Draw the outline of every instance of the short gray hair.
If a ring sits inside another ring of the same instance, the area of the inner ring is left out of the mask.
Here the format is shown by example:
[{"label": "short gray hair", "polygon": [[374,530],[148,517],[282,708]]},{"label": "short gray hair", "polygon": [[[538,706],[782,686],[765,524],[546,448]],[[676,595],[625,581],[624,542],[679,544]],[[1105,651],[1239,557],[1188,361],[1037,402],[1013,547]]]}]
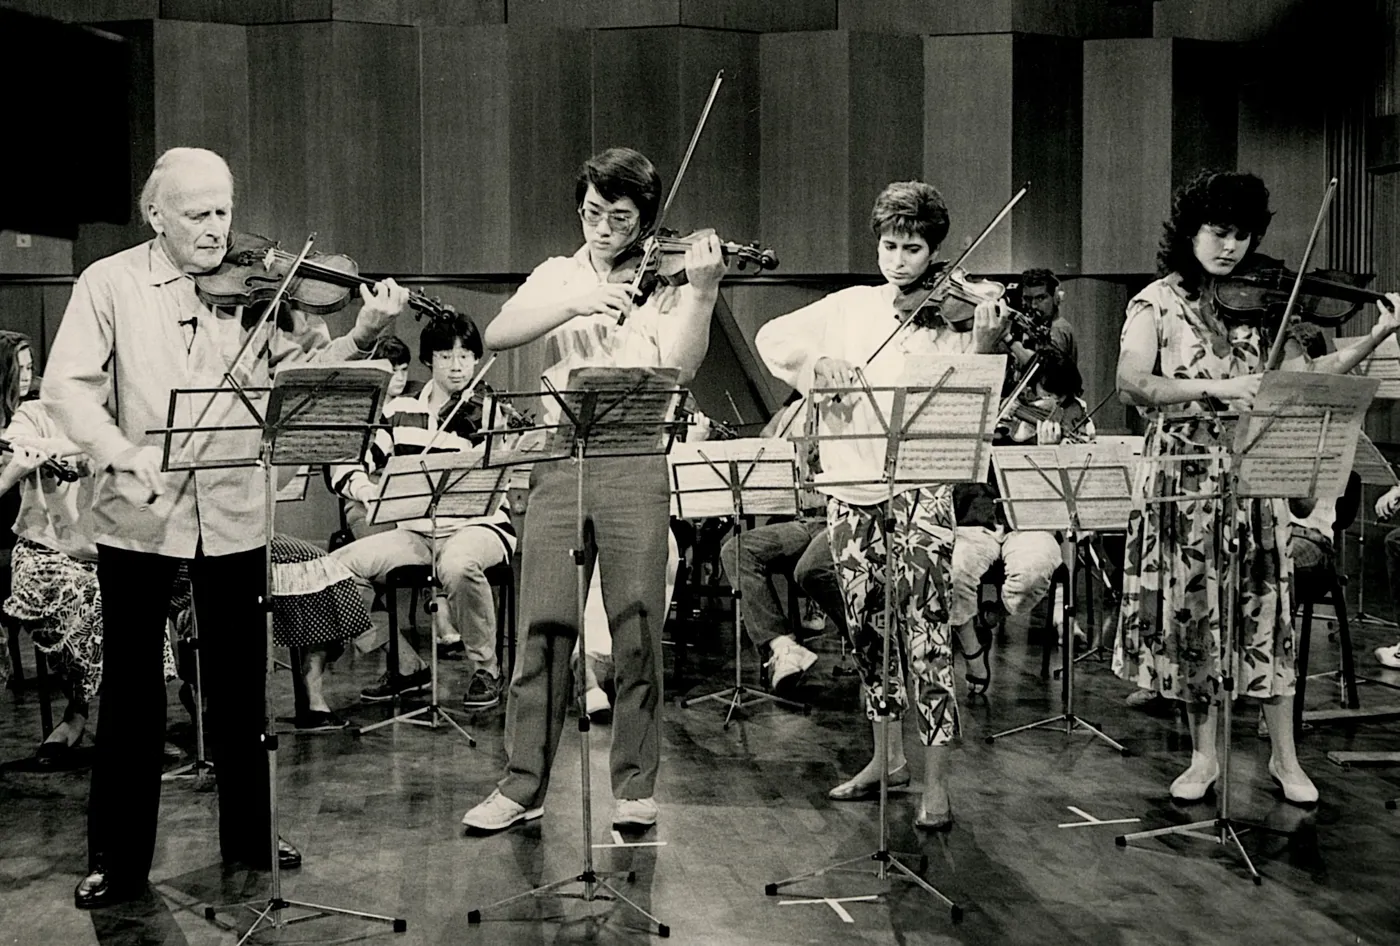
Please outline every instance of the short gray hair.
[{"label": "short gray hair", "polygon": [[142,189],[140,196],[140,212],[147,225],[151,224],[150,207],[160,199],[165,182],[175,172],[189,168],[217,168],[228,178],[231,190],[233,185],[232,173],[224,159],[214,151],[202,148],[186,147],[175,147],[167,150],[157,159]]}]

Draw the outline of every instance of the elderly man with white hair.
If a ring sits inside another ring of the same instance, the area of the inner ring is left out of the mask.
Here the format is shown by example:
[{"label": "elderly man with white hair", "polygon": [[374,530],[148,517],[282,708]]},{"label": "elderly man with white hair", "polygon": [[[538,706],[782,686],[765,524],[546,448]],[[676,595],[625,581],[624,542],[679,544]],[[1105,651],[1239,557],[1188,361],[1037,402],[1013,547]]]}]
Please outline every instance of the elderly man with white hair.
[{"label": "elderly man with white hair", "polygon": [[[178,566],[188,561],[203,647],[212,754],[218,763],[220,850],[224,860],[262,869],[271,867],[268,759],[260,741],[264,718],[266,645],[260,599],[264,584],[264,497],[262,476],[253,468],[164,473],[158,428],[165,427],[171,389],[217,388],[258,320],[256,312],[206,306],[198,296],[193,276],[220,266],[228,246],[234,202],[233,178],[223,158],[204,149],[174,148],[160,156],[141,194],[141,210],[155,238],[92,263],[79,277],[52,348],[40,396],[52,415],[101,472],[93,507],[104,630],[104,678],[88,815],[89,873],[75,888],[75,906],[86,909],[130,899],[145,891],[155,849],[166,712],[161,654],[166,615]],[[300,322],[293,331],[275,327],[241,373],[249,386],[267,385],[274,367],[293,360],[340,361],[365,357],[407,301],[406,291],[387,280],[362,293],[364,303],[352,332],[327,344]],[[223,433],[221,445],[196,442],[184,449],[185,459],[255,455],[259,432]],[[201,427],[247,422],[236,398],[227,396],[199,409]],[[300,853],[283,841],[277,856],[282,867],[299,865]],[[175,427],[193,426],[196,412],[186,405],[175,418]]]}]

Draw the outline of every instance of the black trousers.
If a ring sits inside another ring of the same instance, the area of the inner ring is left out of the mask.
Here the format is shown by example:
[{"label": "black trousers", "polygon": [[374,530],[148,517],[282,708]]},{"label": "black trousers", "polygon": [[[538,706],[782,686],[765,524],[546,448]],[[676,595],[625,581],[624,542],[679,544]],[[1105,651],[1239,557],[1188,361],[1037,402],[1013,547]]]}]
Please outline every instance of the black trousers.
[{"label": "black trousers", "polygon": [[[179,559],[99,545],[98,576],[102,596],[104,668],[88,816],[89,858],[123,881],[146,879],[153,862],[160,800],[166,713],[166,690],[162,666],[162,640]],[[198,555],[189,565],[199,631],[202,677],[208,703],[207,744],[217,772],[220,844],[223,859],[270,867],[270,816],[267,754],[263,747],[266,641],[260,598],[265,582],[263,548],[224,556]]]}]

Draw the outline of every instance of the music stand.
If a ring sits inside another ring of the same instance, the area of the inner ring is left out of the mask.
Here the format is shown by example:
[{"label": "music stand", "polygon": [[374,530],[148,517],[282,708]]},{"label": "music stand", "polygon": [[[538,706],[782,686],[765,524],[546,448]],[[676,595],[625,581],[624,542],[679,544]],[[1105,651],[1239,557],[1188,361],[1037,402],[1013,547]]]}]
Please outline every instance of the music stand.
[{"label": "music stand", "polygon": [[[1389,488],[1400,484],[1400,480],[1391,464],[1363,431],[1358,442],[1353,468],[1360,478],[1363,486],[1383,486]],[[1394,621],[1365,611],[1365,595],[1366,505],[1363,501],[1359,512],[1361,527],[1355,536],[1358,552],[1357,613],[1351,617],[1358,624],[1369,624],[1389,628],[1397,627]],[[1394,336],[1389,336],[1386,341],[1394,343]],[[1378,400],[1383,395],[1378,393]]]},{"label": "music stand", "polygon": [[[205,906],[204,917],[212,923],[222,911],[239,906],[253,911],[254,921],[238,942],[239,946],[264,924],[276,930],[297,923],[335,915],[391,924],[395,932],[407,931],[406,919],[284,898],[281,889],[277,763],[278,738],[268,695],[273,668],[273,580],[272,539],[275,532],[276,467],[356,462],[364,456],[389,378],[383,370],[350,364],[292,365],[276,372],[271,387],[244,386],[227,373],[228,387],[171,390],[166,427],[151,432],[163,436],[163,471],[172,472],[258,467],[263,471],[265,581],[262,599],[267,649],[263,744],[268,754],[270,826],[270,889],[267,898],[221,906]],[[201,420],[219,398],[235,398],[247,414],[246,423],[177,425],[177,418],[197,415],[193,405],[182,412],[182,398],[208,398],[198,416]],[[226,433],[259,431],[257,453],[207,456],[211,445]],[[298,907],[311,912],[283,920],[282,911]],[[185,437],[180,445],[174,444],[177,434]]]},{"label": "music stand", "polygon": [[[893,874],[910,881],[948,907],[953,924],[962,921],[962,908],[919,875],[927,869],[927,857],[891,852],[888,837],[888,759],[892,710],[887,697],[890,685],[890,635],[895,632],[893,583],[898,572],[893,501],[898,483],[922,486],[986,480],[991,440],[1005,368],[1005,355],[907,357],[899,386],[872,386],[864,382],[855,388],[813,388],[808,398],[807,435],[792,439],[801,444],[869,440],[884,443],[883,471],[877,479],[842,480],[831,474],[807,474],[805,486],[826,487],[883,485],[886,489],[880,523],[885,559],[881,692],[875,707],[879,780],[878,842],[876,850],[765,885],[765,895],[775,897],[781,888],[833,872],[873,873],[850,866],[872,860],[876,865],[872,876],[883,882]],[[836,401],[843,405],[867,399],[879,429],[871,434],[821,434],[823,408]],[[901,859],[919,857],[918,872]],[[826,903],[828,898],[818,898],[803,902]]]},{"label": "music stand", "polygon": [[[1013,529],[1028,531],[1064,531],[1069,547],[1074,550],[1080,533],[1125,528],[1132,505],[1135,458],[1130,447],[1094,443],[993,447],[993,461],[1008,522]],[[1057,610],[1062,633],[1062,662],[1061,685],[1064,710],[1061,714],[992,734],[983,739],[989,746],[1002,737],[1063,723],[1066,737],[1082,729],[1126,756],[1129,750],[1075,713],[1073,677],[1074,666],[1072,620],[1076,605],[1075,553],[1066,556],[1069,575]]]},{"label": "music stand", "polygon": [[[390,457],[384,470],[376,497],[370,502],[368,522],[373,525],[425,519],[430,520],[430,598],[427,608],[430,618],[430,700],[426,705],[400,713],[400,696],[396,688],[393,700],[394,713],[388,718],[360,728],[362,734],[401,722],[436,729],[440,721],[452,726],[474,748],[477,741],[439,701],[437,615],[443,595],[438,562],[438,515],[460,518],[475,518],[495,515],[508,487],[509,467],[483,469],[478,466],[480,456],[477,451],[454,451],[438,453]],[[388,661],[391,680],[399,675],[395,652]],[[391,649],[397,651],[397,638],[391,638]]]},{"label": "music stand", "polygon": [[[587,711],[583,655],[587,653],[585,613],[589,583],[583,496],[588,458],[664,455],[676,434],[676,415],[688,392],[677,385],[678,370],[669,368],[619,368],[585,367],[570,371],[567,390],[557,390],[546,380],[547,391],[496,392],[486,417],[484,468],[572,459],[576,476],[576,546],[572,551],[576,572],[576,618],[580,658],[576,663],[574,685],[579,719],[583,841],[583,870],[467,912],[468,924],[479,925],[483,913],[524,900],[551,897],[584,901],[619,901],[656,926],[657,936],[669,938],[671,928],[620,891],[608,878],[622,876],[631,882],[635,873],[598,871],[594,866],[591,791],[590,719]],[[557,418],[552,422],[513,427],[501,411],[503,403],[537,401],[540,416]],[[563,891],[574,883],[582,888],[577,892]],[[543,443],[523,446],[543,438]]]},{"label": "music stand", "polygon": [[193,695],[195,744],[195,759],[161,775],[162,782],[171,781],[192,780],[196,791],[205,791],[214,786],[213,778],[214,766],[206,757],[206,752],[203,719],[203,696],[200,645],[197,618],[191,593],[190,618],[190,652],[194,667]]},{"label": "music stand", "polygon": [[[797,515],[800,505],[795,443],[785,439],[746,438],[674,446],[669,459],[672,480],[673,514],[680,518],[733,517],[737,562],[743,562],[744,517],[748,515]],[[808,712],[807,705],[744,684],[742,673],[742,593],[738,574],[729,577],[734,606],[735,646],[734,685],[699,697],[682,699],[681,708],[708,701],[728,702],[723,728],[727,729],[735,712],[767,701]]]},{"label": "music stand", "polygon": [[[1280,833],[1267,827],[1245,823],[1230,816],[1230,769],[1237,660],[1236,621],[1240,584],[1240,556],[1243,546],[1237,499],[1305,499],[1341,495],[1350,471],[1364,414],[1380,382],[1371,379],[1297,372],[1265,372],[1251,412],[1217,415],[1234,434],[1226,449],[1191,455],[1145,459],[1149,463],[1208,462],[1224,464],[1219,476],[1220,488],[1217,494],[1148,497],[1149,504],[1219,499],[1215,517],[1217,572],[1225,570],[1224,632],[1221,643],[1220,726],[1220,770],[1215,818],[1117,836],[1115,845],[1125,847],[1132,841],[1176,834],[1234,848],[1257,886],[1263,882],[1239,836],[1251,830]],[[1158,416],[1159,435],[1166,424],[1176,421],[1201,422],[1200,412]],[[1228,526],[1221,521],[1228,514]]]}]

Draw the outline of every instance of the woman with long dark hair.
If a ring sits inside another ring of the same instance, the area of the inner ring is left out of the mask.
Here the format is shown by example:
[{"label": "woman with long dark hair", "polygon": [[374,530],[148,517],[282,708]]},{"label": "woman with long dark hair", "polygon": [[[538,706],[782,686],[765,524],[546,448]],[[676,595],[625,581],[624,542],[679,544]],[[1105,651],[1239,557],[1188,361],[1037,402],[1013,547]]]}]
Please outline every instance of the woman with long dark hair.
[{"label": "woman with long dark hair", "polygon": [[[1221,698],[1222,655],[1221,556],[1215,542],[1222,463],[1182,458],[1229,446],[1227,426],[1213,414],[1218,410],[1247,410],[1257,392],[1271,339],[1265,325],[1231,318],[1213,305],[1210,284],[1231,274],[1255,253],[1272,217],[1265,182],[1249,173],[1206,171],[1176,192],[1158,256],[1160,277],[1128,302],[1117,374],[1119,394],[1141,410],[1150,423],[1135,506],[1129,524],[1115,673],[1140,687],[1189,704],[1194,748],[1190,765],[1171,785],[1171,797],[1184,802],[1202,799],[1219,776],[1216,700]],[[1237,694],[1261,700],[1273,745],[1268,769],[1291,803],[1315,803],[1318,791],[1299,764],[1295,750],[1291,705],[1296,681],[1287,505],[1285,500],[1237,499],[1225,514],[1242,539],[1237,555],[1241,580],[1236,612]],[[1400,325],[1400,295],[1391,294],[1369,336],[1337,352],[1310,361],[1292,338],[1286,342],[1284,369],[1347,373]],[[1152,502],[1155,497],[1184,497],[1172,502]],[[1178,416],[1158,423],[1165,411]]]}]

